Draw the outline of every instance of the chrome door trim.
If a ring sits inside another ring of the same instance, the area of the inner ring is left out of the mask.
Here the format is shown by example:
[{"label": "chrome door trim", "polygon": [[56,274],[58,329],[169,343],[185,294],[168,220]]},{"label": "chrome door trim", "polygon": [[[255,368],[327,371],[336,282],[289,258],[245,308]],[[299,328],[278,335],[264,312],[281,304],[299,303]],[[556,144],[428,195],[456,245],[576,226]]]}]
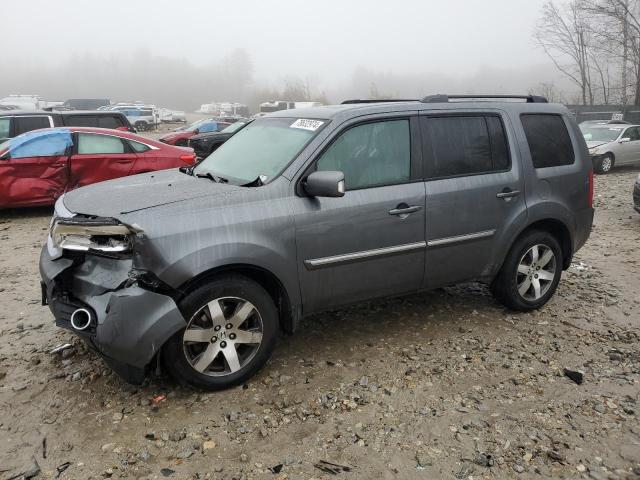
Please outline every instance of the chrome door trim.
[{"label": "chrome door trim", "polygon": [[479,239],[491,237],[495,234],[495,229],[490,230],[478,232],[462,235],[450,237],[441,238],[428,241],[427,246],[429,247],[433,247],[452,244],[455,243]]},{"label": "chrome door trim", "polygon": [[304,263],[308,270],[313,270],[351,263],[368,260],[374,258],[379,258],[406,253],[426,248],[427,243],[423,241],[414,243],[356,252],[321,258],[305,260]]}]

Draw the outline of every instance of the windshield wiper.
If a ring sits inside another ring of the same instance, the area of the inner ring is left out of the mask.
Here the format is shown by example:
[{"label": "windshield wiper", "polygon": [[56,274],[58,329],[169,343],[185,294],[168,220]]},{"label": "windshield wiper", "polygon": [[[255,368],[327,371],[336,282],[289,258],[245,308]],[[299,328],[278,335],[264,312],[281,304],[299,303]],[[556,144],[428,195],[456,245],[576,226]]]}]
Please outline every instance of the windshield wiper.
[{"label": "windshield wiper", "polygon": [[195,165],[190,166],[180,167],[179,166],[179,171],[182,173],[193,176],[193,171],[195,167]]},{"label": "windshield wiper", "polygon": [[207,178],[217,183],[228,183],[228,179],[227,179],[223,177],[214,175],[210,172],[205,172],[207,173],[199,173],[195,175],[199,178]]}]

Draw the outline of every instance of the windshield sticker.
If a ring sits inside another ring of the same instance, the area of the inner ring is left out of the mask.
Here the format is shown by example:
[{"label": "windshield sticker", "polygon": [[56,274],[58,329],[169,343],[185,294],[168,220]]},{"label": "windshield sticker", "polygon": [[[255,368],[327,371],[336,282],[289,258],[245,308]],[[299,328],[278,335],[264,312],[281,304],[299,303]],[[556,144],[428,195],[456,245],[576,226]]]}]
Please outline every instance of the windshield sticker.
[{"label": "windshield sticker", "polygon": [[290,125],[290,128],[294,128],[303,129],[311,131],[315,131],[325,123],[323,121],[308,119],[298,119]]}]

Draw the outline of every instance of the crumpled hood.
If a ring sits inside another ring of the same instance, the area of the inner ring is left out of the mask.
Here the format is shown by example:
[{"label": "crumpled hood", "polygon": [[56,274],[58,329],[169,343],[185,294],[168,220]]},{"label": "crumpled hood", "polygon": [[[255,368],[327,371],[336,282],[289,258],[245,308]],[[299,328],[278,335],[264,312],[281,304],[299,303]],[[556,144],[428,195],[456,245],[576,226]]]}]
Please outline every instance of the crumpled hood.
[{"label": "crumpled hood", "polygon": [[589,149],[603,145],[611,142],[597,141],[587,141],[587,145]]},{"label": "crumpled hood", "polygon": [[243,188],[227,184],[216,183],[206,178],[198,178],[182,173],[176,169],[147,173],[94,184],[66,193],[63,200],[65,207],[73,213],[104,217],[117,217],[123,214],[131,213],[164,205],[173,204],[201,197],[212,197],[233,194],[237,192],[242,192]]}]

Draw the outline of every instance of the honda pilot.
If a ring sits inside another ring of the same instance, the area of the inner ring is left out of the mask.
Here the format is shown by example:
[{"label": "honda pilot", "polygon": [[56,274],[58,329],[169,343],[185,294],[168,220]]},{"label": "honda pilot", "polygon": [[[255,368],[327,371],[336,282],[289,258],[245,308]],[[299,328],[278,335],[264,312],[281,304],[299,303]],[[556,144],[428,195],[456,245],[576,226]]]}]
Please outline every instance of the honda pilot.
[{"label": "honda pilot", "polygon": [[278,331],[293,332],[304,316],[356,302],[411,293],[469,281],[487,282],[496,299],[511,310],[528,311],[542,307],[553,297],[563,272],[590,235],[594,211],[592,166],[585,140],[567,109],[538,97],[490,98],[439,95],[413,101],[350,101],[340,105],[275,112],[249,123],[197,166],[145,174],[96,184],[67,193],[58,200],[40,263],[44,303],[50,308],[58,325],[84,337],[128,382],[141,382],[147,372],[161,365],[180,382],[208,390],[222,389],[245,381],[266,363],[275,345]]}]

